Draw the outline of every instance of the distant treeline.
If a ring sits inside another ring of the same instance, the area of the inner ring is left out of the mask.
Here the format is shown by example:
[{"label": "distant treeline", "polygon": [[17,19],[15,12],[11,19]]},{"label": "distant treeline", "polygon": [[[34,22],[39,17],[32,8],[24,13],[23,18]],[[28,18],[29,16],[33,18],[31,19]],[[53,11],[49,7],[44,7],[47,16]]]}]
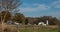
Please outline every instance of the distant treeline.
[{"label": "distant treeline", "polygon": [[27,25],[29,23],[33,25],[34,24],[38,25],[39,21],[40,23],[41,21],[46,23],[46,19],[47,21],[48,19],[49,25],[57,25],[59,21],[56,17],[48,16],[36,17],[26,17],[22,14],[21,13],[17,13],[13,15],[9,12],[7,11],[4,11],[0,12],[0,22],[1,20],[1,16],[2,18],[3,19],[6,12],[7,12],[6,18],[4,22],[6,22],[10,20],[14,22],[23,23],[21,24],[26,24]]}]

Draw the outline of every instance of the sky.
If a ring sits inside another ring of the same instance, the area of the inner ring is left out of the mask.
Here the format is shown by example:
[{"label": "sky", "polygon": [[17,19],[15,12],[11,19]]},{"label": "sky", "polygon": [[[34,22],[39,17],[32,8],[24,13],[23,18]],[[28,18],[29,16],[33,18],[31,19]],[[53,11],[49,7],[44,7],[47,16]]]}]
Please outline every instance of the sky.
[{"label": "sky", "polygon": [[20,9],[19,13],[20,12],[26,16],[27,17],[34,17],[47,16],[51,16],[56,17],[60,17],[60,0],[21,0],[22,3],[19,8]]}]

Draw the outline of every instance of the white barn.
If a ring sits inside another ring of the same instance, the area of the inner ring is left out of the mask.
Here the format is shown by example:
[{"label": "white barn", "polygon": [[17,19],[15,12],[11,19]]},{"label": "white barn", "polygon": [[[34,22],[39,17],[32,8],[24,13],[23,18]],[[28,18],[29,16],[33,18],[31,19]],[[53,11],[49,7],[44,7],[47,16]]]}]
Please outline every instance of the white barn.
[{"label": "white barn", "polygon": [[44,26],[48,25],[48,20],[46,20],[46,24],[43,22],[39,22],[38,25],[43,25]]}]

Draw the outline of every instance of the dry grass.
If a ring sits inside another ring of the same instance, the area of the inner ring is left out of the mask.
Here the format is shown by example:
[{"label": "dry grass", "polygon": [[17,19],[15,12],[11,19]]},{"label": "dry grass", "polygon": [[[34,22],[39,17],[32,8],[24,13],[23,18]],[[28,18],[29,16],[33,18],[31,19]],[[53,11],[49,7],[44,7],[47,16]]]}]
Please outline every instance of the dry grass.
[{"label": "dry grass", "polygon": [[[17,32],[17,30],[16,25],[11,25],[3,24],[3,26],[4,30],[3,31],[5,30],[8,32]],[[1,23],[0,26],[0,32],[2,31],[2,25]]]},{"label": "dry grass", "polygon": [[49,25],[50,26],[44,26],[32,25],[28,26],[30,25],[23,25],[25,26],[21,25],[20,26],[19,28],[20,32],[57,32],[58,30],[58,28],[57,30],[58,26],[54,26],[56,25],[53,26]]},{"label": "dry grass", "polygon": [[[28,32],[26,31],[30,32],[28,31],[33,32],[31,31],[37,32],[38,31],[39,32],[44,31],[45,32],[46,31],[53,30],[59,27],[55,25],[54,26],[52,25],[45,26],[33,25],[19,25],[19,27],[15,26],[17,25],[8,25],[4,24],[4,29],[7,29],[7,32],[17,32],[19,30],[16,28],[20,28],[19,29],[20,32],[24,31]],[[2,28],[1,27],[2,25],[0,23],[0,32],[1,32]]]}]

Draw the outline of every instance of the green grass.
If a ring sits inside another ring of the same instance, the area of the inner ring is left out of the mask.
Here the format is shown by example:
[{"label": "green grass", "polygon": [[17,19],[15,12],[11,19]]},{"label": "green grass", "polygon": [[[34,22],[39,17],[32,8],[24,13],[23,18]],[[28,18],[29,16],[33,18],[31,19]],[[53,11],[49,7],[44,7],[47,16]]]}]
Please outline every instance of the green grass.
[{"label": "green grass", "polygon": [[58,32],[58,30],[56,29],[52,29],[54,30],[20,30],[20,32]]},{"label": "green grass", "polygon": [[49,30],[46,32],[58,32],[58,29],[54,29],[53,30]]},{"label": "green grass", "polygon": [[[58,32],[58,28],[54,26],[50,27],[51,26],[23,26],[21,27],[20,25],[19,29],[20,27],[20,32]],[[53,28],[54,27],[56,28]],[[24,29],[21,29],[22,28]],[[27,30],[27,28],[28,28],[28,29]]]}]

